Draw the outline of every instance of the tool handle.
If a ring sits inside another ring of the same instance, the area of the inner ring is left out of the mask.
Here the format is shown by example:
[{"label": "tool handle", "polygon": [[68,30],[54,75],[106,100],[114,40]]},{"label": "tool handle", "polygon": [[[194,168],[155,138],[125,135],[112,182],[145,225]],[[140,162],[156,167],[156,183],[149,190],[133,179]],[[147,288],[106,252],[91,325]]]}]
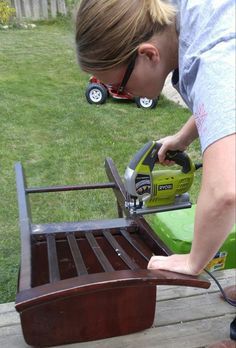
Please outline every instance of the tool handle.
[{"label": "tool handle", "polygon": [[[184,173],[188,173],[191,169],[191,161],[189,157],[186,152],[178,151],[180,150],[176,150],[174,151],[167,151],[165,159],[168,160],[174,161],[176,164],[181,166],[182,168],[182,172]],[[157,157],[158,160],[158,153],[162,145],[161,143],[156,143]]]},{"label": "tool handle", "polygon": [[[133,159],[131,161],[129,165],[129,169],[130,167],[134,171],[139,164],[142,158],[144,158],[142,163],[150,168],[151,172],[158,161],[158,153],[162,145],[162,144],[157,142],[151,141],[150,141],[144,145],[135,155]],[[182,171],[183,173],[187,173],[192,170],[191,169],[191,161],[189,157],[185,152],[177,151],[168,151],[167,154],[166,159],[174,161],[174,162],[182,167]]]}]

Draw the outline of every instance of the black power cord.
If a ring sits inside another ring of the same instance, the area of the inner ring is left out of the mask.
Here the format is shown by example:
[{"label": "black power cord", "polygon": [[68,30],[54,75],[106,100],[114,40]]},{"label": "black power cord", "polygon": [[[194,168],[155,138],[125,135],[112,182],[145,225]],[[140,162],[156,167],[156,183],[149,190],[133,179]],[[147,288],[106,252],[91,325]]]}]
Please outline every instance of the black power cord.
[{"label": "black power cord", "polygon": [[230,328],[230,338],[235,341],[236,341],[236,316],[232,322],[231,321]]},{"label": "black power cord", "polygon": [[203,270],[215,281],[215,282],[219,288],[223,297],[226,302],[235,307],[236,307],[236,300],[232,300],[227,297],[222,287],[219,282],[213,275],[213,274],[206,269]]},{"label": "black power cord", "polygon": [[199,170],[198,169],[203,167],[203,164],[201,163],[195,163],[195,170]]},{"label": "black power cord", "polygon": [[[222,287],[219,282],[213,275],[213,274],[206,269],[203,270],[215,281],[215,282],[219,288],[223,297],[226,302],[235,307],[236,307],[236,301],[231,299],[227,297]],[[232,322],[231,321],[230,328],[230,337],[231,339],[236,341],[236,316]]]}]

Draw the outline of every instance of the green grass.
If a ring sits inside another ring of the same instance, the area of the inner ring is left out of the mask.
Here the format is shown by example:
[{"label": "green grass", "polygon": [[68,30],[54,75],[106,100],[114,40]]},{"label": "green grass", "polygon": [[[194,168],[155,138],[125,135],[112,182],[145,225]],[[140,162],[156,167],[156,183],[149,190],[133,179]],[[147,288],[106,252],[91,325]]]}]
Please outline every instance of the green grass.
[{"label": "green grass", "polygon": [[[112,157],[122,175],[134,153],[148,140],[159,138],[177,131],[190,115],[188,111],[181,108],[161,97],[158,106],[155,110],[146,110],[138,109],[135,104],[115,101],[110,99],[104,106],[92,106],[86,102],[84,94],[88,76],[80,72],[76,62],[72,27],[66,25],[53,23],[49,25],[42,24],[33,30],[22,30],[0,31],[0,99],[1,121],[0,156],[0,302],[13,301],[15,297],[20,250],[17,203],[14,166],[15,162],[21,161],[25,169],[28,185],[35,186],[102,182],[107,181],[104,169],[104,157]],[[91,219],[115,216],[115,204],[112,192],[94,192],[84,194],[76,193],[42,194],[34,195],[31,201],[33,222],[71,221],[81,219]],[[195,142],[188,151],[195,161],[200,158],[199,143]],[[200,174],[198,174],[192,189],[192,200],[195,202],[198,190]]]}]

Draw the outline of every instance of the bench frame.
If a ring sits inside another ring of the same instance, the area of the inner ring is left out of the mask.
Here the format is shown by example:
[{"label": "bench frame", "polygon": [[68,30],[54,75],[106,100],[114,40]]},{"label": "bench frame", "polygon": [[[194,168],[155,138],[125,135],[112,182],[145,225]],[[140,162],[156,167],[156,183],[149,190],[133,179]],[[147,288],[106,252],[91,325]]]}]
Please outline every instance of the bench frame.
[{"label": "bench frame", "polygon": [[[152,255],[170,255],[171,251],[157,236],[142,216],[131,218],[125,206],[126,192],[122,181],[112,160],[108,157],[105,162],[105,167],[109,182],[89,185],[63,186],[28,188],[26,183],[22,165],[18,162],[15,167],[17,185],[21,239],[21,260],[17,293],[15,306],[20,315],[22,329],[25,340],[29,345],[38,346],[50,346],[94,340],[136,332],[150,327],[154,320],[156,300],[156,285],[180,285],[207,288],[211,285],[205,278],[188,276],[164,271],[153,271],[147,270],[147,263]],[[109,220],[54,223],[36,225],[32,223],[29,199],[29,194],[52,192],[89,190],[91,189],[113,189],[117,202],[118,218]]]}]

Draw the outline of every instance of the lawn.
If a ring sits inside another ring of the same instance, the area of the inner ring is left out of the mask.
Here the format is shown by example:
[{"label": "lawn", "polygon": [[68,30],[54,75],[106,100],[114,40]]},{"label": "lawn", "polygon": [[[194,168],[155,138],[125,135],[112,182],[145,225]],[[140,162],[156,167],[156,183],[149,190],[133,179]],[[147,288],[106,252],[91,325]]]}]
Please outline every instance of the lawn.
[{"label": "lawn", "polygon": [[[0,302],[14,301],[19,263],[20,247],[14,164],[18,161],[22,162],[25,169],[28,185],[35,186],[103,182],[107,181],[104,169],[104,158],[108,156],[113,158],[121,174],[136,151],[148,140],[156,139],[175,132],[186,121],[190,114],[188,110],[181,108],[161,97],[157,108],[153,110],[138,109],[134,103],[110,100],[103,106],[92,106],[87,103],[84,95],[88,77],[79,70],[76,61],[72,26],[61,23],[41,24],[32,30],[18,30],[0,31],[0,99],[1,121],[0,156]],[[34,222],[71,221],[81,219],[90,219],[115,216],[115,205],[112,193],[66,193],[35,195],[32,200],[32,214]],[[195,142],[188,151],[194,160],[199,161],[200,157],[199,143]],[[195,202],[199,187],[200,171],[191,190],[192,201]]]}]

